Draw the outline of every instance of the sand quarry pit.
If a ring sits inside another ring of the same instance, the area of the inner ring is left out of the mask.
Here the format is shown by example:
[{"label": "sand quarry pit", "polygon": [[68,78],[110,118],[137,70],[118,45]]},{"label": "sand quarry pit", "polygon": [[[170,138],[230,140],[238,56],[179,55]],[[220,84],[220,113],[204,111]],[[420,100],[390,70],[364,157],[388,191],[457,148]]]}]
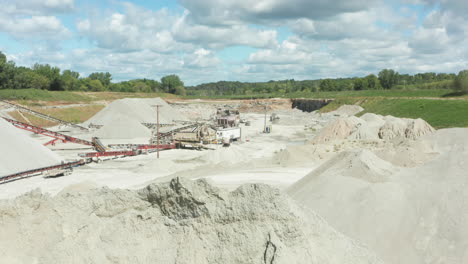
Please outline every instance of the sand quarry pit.
[{"label": "sand quarry pit", "polygon": [[[267,125],[271,125],[271,133],[262,133],[265,123],[263,101],[212,101],[190,100],[165,102],[161,99],[131,99],[114,101],[84,124],[95,126],[88,133],[66,129],[70,135],[89,140],[97,135],[106,143],[145,144],[154,133],[148,125],[155,122],[154,104],[162,104],[161,120],[170,123],[211,120],[219,107],[241,109],[242,128],[242,138],[228,147],[212,144],[206,150],[173,149],[160,152],[160,159],[153,153],[89,164],[75,168],[70,175],[55,178],[31,177],[0,185],[0,258],[2,263],[335,263],[401,263],[405,264],[468,263],[468,176],[468,128],[435,129],[422,119],[405,119],[368,113],[359,116],[360,106],[345,106],[328,114],[308,113],[292,108],[286,99],[272,99],[267,110]],[[0,176],[35,167],[48,166],[78,158],[77,154],[92,151],[89,147],[72,143],[44,147],[47,137],[28,134],[0,120],[0,133],[11,139],[0,144],[16,155],[0,156]],[[268,117],[273,113],[279,118],[271,122]]]}]

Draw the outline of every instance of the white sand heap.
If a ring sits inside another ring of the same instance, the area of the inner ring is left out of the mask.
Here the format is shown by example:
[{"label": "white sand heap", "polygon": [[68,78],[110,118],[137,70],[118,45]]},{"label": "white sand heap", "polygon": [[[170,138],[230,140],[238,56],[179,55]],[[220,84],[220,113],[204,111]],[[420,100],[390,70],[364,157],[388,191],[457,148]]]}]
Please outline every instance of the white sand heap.
[{"label": "white sand heap", "polygon": [[377,140],[381,139],[386,140],[391,140],[397,138],[414,140],[422,136],[434,133],[435,129],[430,126],[427,122],[421,119],[416,119],[398,118],[391,116],[384,117],[373,114],[365,114],[362,118],[354,117],[356,116],[345,117],[341,117],[331,122],[324,128],[318,134],[311,142],[315,144],[322,144],[338,140],[350,139],[351,140]]},{"label": "white sand heap", "polygon": [[176,178],[168,183],[150,185],[140,191],[100,189],[90,190],[84,193],[62,193],[52,198],[35,191],[10,201],[0,201],[0,232],[2,236],[0,243],[0,253],[5,263],[206,263],[308,263],[327,264],[382,263],[375,255],[334,230],[321,218],[314,214],[308,217],[288,198],[280,194],[278,190],[262,184],[246,184],[231,192],[226,192],[213,187],[203,180],[191,181]]},{"label": "white sand heap", "polygon": [[366,121],[357,125],[354,129],[350,136],[347,137],[347,139],[356,140],[378,140],[379,138],[378,131],[379,133],[379,127],[369,125]]},{"label": "white sand heap", "polygon": [[60,157],[31,137],[25,132],[13,126],[2,118],[0,118],[0,177],[28,170],[51,166],[60,164],[62,160]]},{"label": "white sand heap", "polygon": [[[429,162],[412,169],[401,169],[391,174],[385,173],[391,166],[382,167],[382,162],[373,157],[362,156],[357,162],[368,165],[369,169],[352,170],[337,159],[335,165],[328,163],[331,167],[322,166],[295,184],[288,190],[288,194],[305,206],[312,209],[322,216],[334,227],[345,234],[366,244],[388,263],[415,264],[454,263],[468,263],[468,205],[467,201],[468,197],[468,178],[466,174],[468,167],[468,129],[443,129],[423,138],[432,142],[440,154]],[[378,174],[384,181],[368,181],[369,171],[372,179]]]},{"label": "white sand heap", "polygon": [[385,119],[385,124],[380,128],[379,133],[379,138],[386,140],[390,140],[394,138],[404,138],[405,136],[405,132],[408,125],[408,121],[404,119],[398,118],[391,116],[386,116]]},{"label": "white sand heap", "polygon": [[425,135],[434,133],[435,129],[425,121],[423,119],[417,118],[419,119],[412,120],[409,122],[407,127],[405,131],[405,137],[411,139],[416,139],[420,137]]},{"label": "white sand heap", "polygon": [[152,135],[151,130],[136,120],[131,118],[127,116],[117,115],[112,119],[104,123],[103,127],[96,131],[95,136],[104,139],[124,139],[145,138],[149,139]]},{"label": "white sand heap", "polygon": [[366,113],[363,115],[359,117],[366,122],[369,126],[376,127],[380,127],[384,125],[385,123],[383,116],[372,113]]},{"label": "white sand heap", "polygon": [[161,105],[159,114],[160,124],[172,124],[176,121],[185,121],[188,119],[179,113],[163,100],[160,98],[127,98],[114,101],[90,119],[83,123],[86,125],[92,124],[97,125],[103,125],[113,120],[117,116],[125,116],[140,123],[156,123],[157,121],[156,109],[155,105]]},{"label": "white sand heap", "polygon": [[334,115],[345,116],[353,116],[364,110],[365,109],[360,106],[356,105],[342,105],[336,110],[329,112],[328,114]]},{"label": "white sand heap", "polygon": [[352,132],[356,129],[357,125],[363,123],[361,119],[353,116],[345,118],[339,118],[332,122],[327,126],[321,130],[317,136],[313,138],[311,142],[317,144],[321,144],[332,141],[337,140],[341,140],[345,139],[352,134]]}]

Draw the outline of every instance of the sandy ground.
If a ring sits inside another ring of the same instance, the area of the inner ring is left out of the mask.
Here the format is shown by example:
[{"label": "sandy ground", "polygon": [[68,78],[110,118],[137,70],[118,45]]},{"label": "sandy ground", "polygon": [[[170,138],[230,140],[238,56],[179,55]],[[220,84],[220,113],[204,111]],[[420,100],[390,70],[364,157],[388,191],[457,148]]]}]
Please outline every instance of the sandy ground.
[{"label": "sandy ground", "polygon": [[[0,185],[0,199],[12,198],[37,188],[54,196],[62,191],[84,190],[101,186],[126,189],[140,189],[153,182],[166,182],[177,176],[194,180],[204,178],[214,185],[232,190],[244,183],[266,183],[277,187],[297,201],[299,205],[316,212],[340,232],[366,245],[387,263],[421,264],[444,263],[468,263],[467,206],[465,202],[468,196],[466,174],[468,170],[468,129],[447,129],[436,131],[422,120],[399,119],[366,114],[363,118],[349,116],[360,110],[355,107],[344,108],[340,111],[323,115],[284,108],[269,111],[278,113],[280,120],[272,124],[272,132],[268,134],[263,133],[264,117],[258,106],[240,114],[242,119],[250,121],[250,126],[242,126],[242,139],[227,148],[217,145],[211,145],[209,150],[198,151],[181,149],[162,151],[158,160],[155,153],[91,164],[76,168],[70,176],[48,179],[35,177]],[[190,118],[194,120],[208,118],[223,102],[212,103],[194,101],[172,106],[184,113],[191,113]],[[68,144],[58,144],[50,148],[65,160],[76,159],[78,153],[92,151],[80,145]],[[87,134],[70,130],[72,134],[88,140],[94,132]],[[47,138],[33,136],[41,143],[47,142]]]},{"label": "sandy ground", "polygon": [[[39,177],[33,177],[0,185],[0,198],[11,198],[39,187],[44,192],[55,194],[70,185],[83,184],[90,186],[107,186],[113,188],[127,188],[132,189],[139,188],[156,179],[164,180],[177,175],[184,175],[191,178],[206,177],[217,185],[233,189],[243,183],[261,182],[284,188],[293,183],[315,168],[318,164],[306,164],[296,167],[285,167],[272,163],[273,156],[279,151],[287,146],[304,144],[306,137],[304,130],[304,125],[290,125],[274,124],[271,134],[262,134],[264,123],[264,115],[253,113],[242,114],[242,118],[251,121],[251,126],[242,126],[242,140],[233,144],[230,148],[224,148],[219,145],[210,145],[211,150],[198,151],[177,149],[160,152],[160,159],[156,160],[156,153],[89,164],[75,169],[71,175],[65,177],[46,179]],[[82,145],[59,143],[51,148],[55,153],[68,160],[76,159],[78,153],[90,152],[93,150]],[[90,139],[91,135],[73,131],[67,130],[82,139]],[[36,135],[32,136],[42,143],[47,142],[48,138]],[[286,119],[287,115],[282,114],[282,118]],[[311,138],[311,132],[306,135]]]}]

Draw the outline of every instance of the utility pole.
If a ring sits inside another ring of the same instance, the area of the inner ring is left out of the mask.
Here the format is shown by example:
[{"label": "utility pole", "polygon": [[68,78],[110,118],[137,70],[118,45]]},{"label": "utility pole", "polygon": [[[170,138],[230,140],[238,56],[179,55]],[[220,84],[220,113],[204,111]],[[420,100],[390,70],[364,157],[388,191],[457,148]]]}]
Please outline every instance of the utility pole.
[{"label": "utility pole", "polygon": [[157,159],[159,159],[160,143],[160,135],[159,131],[160,127],[159,116],[159,107],[162,105],[154,105],[152,106],[156,107],[157,117],[157,122],[156,127],[157,131],[156,135],[157,139],[157,148],[156,146],[157,154]]},{"label": "utility pole", "polygon": [[157,111],[157,159],[159,159],[159,153],[160,147],[159,149],[160,141],[160,137],[159,130],[160,126],[159,119],[159,109],[160,105],[156,105]]},{"label": "utility pole", "polygon": [[264,119],[264,129],[263,133],[267,133],[267,106],[265,103],[264,108],[265,108]]}]

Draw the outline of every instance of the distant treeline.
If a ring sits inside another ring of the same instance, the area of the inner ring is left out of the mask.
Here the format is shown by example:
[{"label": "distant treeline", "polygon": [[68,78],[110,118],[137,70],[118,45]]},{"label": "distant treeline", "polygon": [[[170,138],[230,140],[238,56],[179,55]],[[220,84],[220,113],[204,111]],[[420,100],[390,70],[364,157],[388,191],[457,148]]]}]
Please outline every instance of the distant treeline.
[{"label": "distant treeline", "polygon": [[468,70],[462,71],[458,74],[434,73],[419,73],[414,75],[402,74],[390,69],[384,69],[376,75],[372,74],[364,77],[312,80],[297,81],[293,79],[276,81],[260,82],[250,82],[222,81],[214,83],[207,83],[185,88],[184,84],[177,75],[162,76],[161,81],[149,79],[137,79],[119,82],[112,82],[112,73],[104,72],[94,72],[83,78],[77,71],[65,70],[45,64],[35,64],[30,68],[15,65],[13,61],[8,61],[5,55],[0,51],[0,89],[25,89],[30,88],[55,91],[87,91],[142,92],[165,92],[179,95],[202,96],[218,96],[264,94],[270,94],[279,96],[291,93],[310,93],[324,91],[374,90],[381,89],[452,89],[468,92]]},{"label": "distant treeline", "polygon": [[390,69],[383,69],[377,76],[372,74],[365,77],[311,80],[297,81],[292,79],[288,80],[248,83],[250,82],[234,82],[222,81],[214,83],[207,83],[191,87],[187,87],[187,94],[195,96],[208,96],[250,94],[255,94],[274,93],[279,95],[283,94],[301,92],[336,91],[365,90],[390,89],[453,89],[457,74],[435,73],[419,73],[414,75],[402,74]]},{"label": "distant treeline", "polygon": [[170,75],[163,77],[160,81],[148,79],[137,79],[119,82],[112,82],[112,75],[107,72],[98,72],[92,73],[85,77],[83,77],[77,72],[70,70],[61,70],[60,68],[51,66],[48,64],[34,64],[31,68],[18,66],[12,61],[8,61],[4,53],[0,52],[0,89],[26,89],[30,88],[54,91],[90,91],[99,92],[103,91],[126,92],[164,92],[185,95],[185,91],[184,84],[177,75]]}]

